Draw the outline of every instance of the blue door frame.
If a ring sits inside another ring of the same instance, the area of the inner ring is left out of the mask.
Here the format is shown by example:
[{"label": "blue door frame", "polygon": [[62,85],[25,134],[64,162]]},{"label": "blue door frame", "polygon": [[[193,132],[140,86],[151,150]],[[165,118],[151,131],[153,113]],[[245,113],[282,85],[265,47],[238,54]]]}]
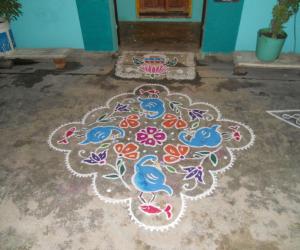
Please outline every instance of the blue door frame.
[{"label": "blue door frame", "polygon": [[204,12],[203,19],[204,24],[202,37],[201,42],[202,43],[201,50],[202,53],[230,53],[235,51],[235,47],[238,34],[242,11],[244,3],[244,0],[233,1],[231,2],[226,1],[222,2],[214,0],[206,0]]},{"label": "blue door frame", "polygon": [[114,2],[113,0],[76,0],[78,11],[85,49],[89,51],[94,51],[113,52],[118,50],[118,37],[116,28],[116,24]]},{"label": "blue door frame", "polygon": [[[202,22],[204,22],[200,52],[207,53],[229,53],[234,51],[239,27],[244,0],[229,2],[228,1],[222,2],[215,0],[204,0],[204,10],[202,16]],[[118,50],[118,38],[116,14],[115,10],[117,1],[111,0],[89,0],[88,2],[85,0],[76,0],[82,32],[85,49],[93,51],[108,51],[113,52]]]}]

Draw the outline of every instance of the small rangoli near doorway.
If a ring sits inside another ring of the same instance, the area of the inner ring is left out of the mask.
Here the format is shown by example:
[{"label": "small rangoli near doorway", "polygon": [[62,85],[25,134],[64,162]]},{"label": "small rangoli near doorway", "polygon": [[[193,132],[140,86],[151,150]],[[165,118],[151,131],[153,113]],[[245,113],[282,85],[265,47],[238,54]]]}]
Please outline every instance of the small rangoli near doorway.
[{"label": "small rangoli near doorway", "polygon": [[186,52],[123,52],[119,58],[117,62],[115,72],[116,76],[123,78],[148,79],[153,79],[160,80],[164,79],[171,80],[193,80],[196,75],[195,66],[194,53]]},{"label": "small rangoli near doorway", "polygon": [[49,137],[49,145],[54,149],[64,153],[66,166],[69,171],[76,176],[91,178],[93,190],[98,197],[106,202],[117,203],[127,203],[131,219],[144,229],[163,231],[178,224],[184,213],[188,200],[198,200],[210,195],[215,189],[217,185],[217,176],[233,166],[236,151],[249,148],[254,142],[254,134],[248,126],[242,123],[222,118],[220,111],[212,105],[204,102],[194,102],[186,95],[179,93],[172,93],[165,86],[156,84],[147,84],[137,87],[132,93],[123,93],[112,98],[102,107],[97,108],[87,113],[81,121],[68,123],[57,128]]},{"label": "small rangoli near doorway", "polygon": [[266,112],[273,116],[297,128],[300,128],[300,109],[296,110],[278,110],[268,111]]}]

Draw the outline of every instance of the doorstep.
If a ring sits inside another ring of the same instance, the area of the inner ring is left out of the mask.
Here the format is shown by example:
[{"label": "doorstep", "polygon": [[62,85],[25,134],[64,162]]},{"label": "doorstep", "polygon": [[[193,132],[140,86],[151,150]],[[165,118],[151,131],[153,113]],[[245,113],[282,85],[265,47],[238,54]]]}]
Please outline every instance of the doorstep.
[{"label": "doorstep", "polygon": [[115,76],[122,78],[135,79],[158,80],[166,79],[169,80],[191,80],[195,79],[196,75],[195,64],[195,54],[191,52],[175,52],[141,51],[123,51],[116,64],[115,71]]}]

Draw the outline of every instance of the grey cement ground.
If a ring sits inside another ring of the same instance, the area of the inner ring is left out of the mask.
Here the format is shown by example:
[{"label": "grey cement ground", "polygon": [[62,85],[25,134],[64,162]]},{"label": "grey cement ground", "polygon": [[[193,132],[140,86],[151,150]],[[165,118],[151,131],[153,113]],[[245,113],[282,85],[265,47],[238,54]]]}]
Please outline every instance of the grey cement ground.
[{"label": "grey cement ground", "polygon": [[200,63],[197,69],[199,76],[195,81],[163,82],[170,90],[185,93],[195,100],[206,101],[219,107],[224,117],[246,123],[254,130],[256,137],[255,145],[248,150],[238,153],[234,168],[219,177],[219,186],[212,196],[196,202],[189,202],[185,216],[176,228],[164,233],[146,231],[137,227],[129,218],[127,210],[121,205],[106,204],[97,198],[91,190],[89,179],[80,179],[72,176],[65,168],[62,154],[49,149],[47,139],[50,132],[63,123],[80,120],[85,113],[94,107],[104,104],[107,99],[117,94],[131,90],[144,81],[116,79],[113,75],[113,67],[114,59],[109,56],[91,56],[87,58],[70,58],[71,63],[65,71],[56,71],[50,63],[20,65],[8,70],[1,70],[0,79],[0,159],[0,249],[88,249],[199,249],[272,250],[281,249],[285,250],[300,249],[300,155],[300,130],[285,123],[267,114],[265,110],[286,109],[300,109],[300,73],[295,71],[275,71],[253,70],[244,76],[233,76],[231,62],[223,62],[215,58]]}]

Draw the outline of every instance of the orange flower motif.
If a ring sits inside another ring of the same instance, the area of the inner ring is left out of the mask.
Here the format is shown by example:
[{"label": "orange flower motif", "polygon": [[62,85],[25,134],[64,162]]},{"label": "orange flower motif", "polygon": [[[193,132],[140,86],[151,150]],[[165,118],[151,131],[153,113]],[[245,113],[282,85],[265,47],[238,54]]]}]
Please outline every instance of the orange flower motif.
[{"label": "orange flower motif", "polygon": [[140,126],[140,122],[138,121],[140,117],[138,115],[134,114],[132,115],[130,115],[124,118],[123,119],[120,123],[119,126],[122,128],[129,128],[127,127],[135,128],[139,126]]},{"label": "orange flower motif", "polygon": [[137,160],[135,159],[139,158],[139,152],[137,152],[139,146],[133,143],[129,143],[125,145],[126,144],[120,143],[118,143],[114,145],[114,149],[116,153],[117,153],[119,157],[123,157],[132,160]]},{"label": "orange flower motif", "polygon": [[185,156],[189,153],[190,149],[188,146],[178,144],[177,147],[173,145],[169,144],[167,144],[164,148],[164,150],[166,153],[163,157],[164,162],[169,163],[175,163],[185,159]]},{"label": "orange flower motif", "polygon": [[176,129],[181,129],[186,128],[188,124],[187,123],[185,120],[178,118],[176,115],[168,113],[164,115],[163,119],[162,126],[166,128],[172,128],[174,125]]}]

